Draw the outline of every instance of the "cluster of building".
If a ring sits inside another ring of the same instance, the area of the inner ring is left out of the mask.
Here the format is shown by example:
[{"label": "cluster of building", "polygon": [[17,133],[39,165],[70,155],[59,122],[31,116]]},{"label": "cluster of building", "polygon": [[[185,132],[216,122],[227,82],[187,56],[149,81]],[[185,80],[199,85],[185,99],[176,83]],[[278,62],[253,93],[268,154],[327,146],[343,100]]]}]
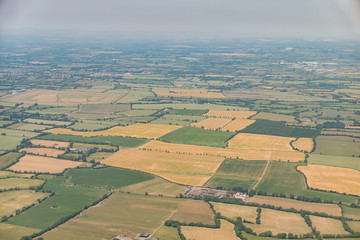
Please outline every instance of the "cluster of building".
[{"label": "cluster of building", "polygon": [[151,234],[147,232],[146,232],[139,234],[139,237],[137,238],[131,238],[124,236],[118,236],[113,239],[114,240],[158,240],[155,238],[149,238]]},{"label": "cluster of building", "polygon": [[220,190],[200,187],[188,186],[185,190],[185,195],[189,197],[201,197],[208,196],[220,198],[224,198],[239,199],[243,201],[245,201],[250,197],[245,193],[238,192],[232,191]]}]

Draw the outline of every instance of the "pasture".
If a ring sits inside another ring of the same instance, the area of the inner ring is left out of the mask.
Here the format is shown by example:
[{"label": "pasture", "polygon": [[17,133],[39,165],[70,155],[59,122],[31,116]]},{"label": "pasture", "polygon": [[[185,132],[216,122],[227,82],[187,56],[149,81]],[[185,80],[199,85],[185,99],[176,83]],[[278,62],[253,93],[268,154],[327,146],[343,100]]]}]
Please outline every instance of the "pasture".
[{"label": "pasture", "polygon": [[27,118],[29,119],[25,119],[24,122],[40,124],[49,125],[62,126],[66,126],[72,124],[72,122],[65,121],[49,120],[37,119]]},{"label": "pasture", "polygon": [[273,113],[263,112],[259,112],[259,113],[251,117],[251,119],[257,120],[258,119],[262,119],[274,121],[283,121],[291,123],[295,122],[294,116],[290,115],[279,114]]},{"label": "pasture", "polygon": [[115,150],[118,149],[114,146],[103,144],[98,144],[82,143],[74,142],[72,146],[74,148],[96,148],[100,150]]},{"label": "pasture", "polygon": [[12,125],[7,128],[13,129],[27,131],[40,131],[48,129],[53,127],[54,126],[46,125],[41,125],[29,123],[19,123]]},{"label": "pasture", "polygon": [[65,152],[64,150],[61,150],[49,148],[22,148],[24,149],[20,149],[19,152],[24,152],[37,155],[40,155],[52,157],[57,157]]},{"label": "pasture", "polygon": [[246,206],[233,204],[228,204],[217,202],[212,202],[212,206],[213,205],[216,212],[227,218],[234,219],[234,221],[237,217],[241,217],[243,221],[244,220],[249,221],[254,223],[256,222],[257,212],[257,207]]},{"label": "pasture", "polygon": [[90,154],[90,155],[86,157],[87,161],[91,161],[100,162],[104,160],[113,154],[113,152],[96,152],[92,154]]},{"label": "pasture", "polygon": [[178,115],[197,116],[200,116],[204,114],[209,110],[205,109],[189,109],[183,108],[185,109],[172,109],[169,113],[169,114]]},{"label": "pasture", "polygon": [[319,154],[329,155],[340,156],[346,156],[350,157],[355,156],[360,156],[360,142],[358,141],[345,141],[341,138],[337,138],[335,141],[334,138],[330,139],[326,136],[326,138],[322,138],[324,137],[322,136],[316,138],[317,146],[316,144],[316,149],[314,153]]},{"label": "pasture", "polygon": [[43,172],[56,173],[60,173],[66,169],[69,168],[74,168],[82,164],[82,162],[75,162],[66,160],[62,160],[54,158],[38,156],[30,155],[26,155],[22,157],[21,157],[17,163],[9,168],[10,170],[24,172],[24,171],[33,172]]},{"label": "pasture", "polygon": [[348,226],[349,224],[350,229],[351,229],[356,232],[360,232],[360,222],[358,221],[347,221]]},{"label": "pasture", "polygon": [[299,170],[306,176],[309,187],[330,191],[330,190],[335,191],[341,193],[345,193],[357,195],[360,195],[360,171],[359,171],[353,169],[336,167],[329,166],[308,164],[307,166],[298,166],[298,170]]},{"label": "pasture", "polygon": [[348,234],[348,232],[344,230],[342,222],[339,220],[328,218],[321,217],[317,216],[310,216],[310,218],[314,227],[322,234]]},{"label": "pasture", "polygon": [[223,127],[220,129],[223,131],[227,131],[236,132],[245,128],[255,122],[255,120],[245,119],[236,119],[234,120],[233,120]]},{"label": "pasture", "polygon": [[224,95],[220,92],[209,91],[205,89],[154,89],[154,91],[158,97],[169,97],[188,98],[224,98]]},{"label": "pasture", "polygon": [[43,140],[35,139],[31,139],[30,141],[32,145],[39,146],[41,146],[49,148],[65,148],[69,147],[70,143],[66,142],[59,141]]},{"label": "pasture", "polygon": [[198,186],[202,186],[217,170],[223,160],[223,157],[205,156],[201,155],[197,156],[163,152],[141,150],[137,149],[127,149],[118,151],[102,162],[111,166],[112,166],[138,170],[154,174],[162,177],[166,179],[177,183]]},{"label": "pasture", "polygon": [[210,117],[200,121],[202,122],[192,123],[190,125],[191,127],[195,127],[202,128],[208,130],[219,130],[230,122],[231,122],[231,119],[223,118],[214,118]]},{"label": "pasture", "polygon": [[5,240],[9,240],[20,239],[24,236],[30,235],[32,234],[40,231],[40,229],[36,229],[23,227],[15,225],[4,223],[0,223],[0,239]]},{"label": "pasture", "polygon": [[345,205],[341,205],[341,207],[343,211],[343,216],[346,217],[358,220],[360,220],[360,208],[355,208]]},{"label": "pasture", "polygon": [[333,156],[317,154],[310,154],[308,159],[308,163],[313,164],[321,165],[325,165],[337,167],[342,167],[355,169],[360,171],[360,158],[356,157],[338,156]]},{"label": "pasture", "polygon": [[131,110],[131,105],[129,104],[82,104],[80,105],[79,106],[79,112],[90,113],[102,113],[106,114],[111,113],[124,111]]},{"label": "pasture", "polygon": [[160,239],[173,240],[180,240],[180,238],[177,229],[173,227],[168,227],[164,225],[154,233],[152,237]]},{"label": "pasture", "polygon": [[311,138],[299,138],[291,144],[295,147],[294,148],[301,150],[299,151],[302,151],[311,152],[313,148],[314,144],[313,139]]},{"label": "pasture", "polygon": [[184,226],[180,228],[182,232],[186,238],[186,239],[207,240],[214,240],[223,239],[232,240],[236,240],[240,239],[235,235],[234,229],[234,225],[224,220],[221,220],[221,227],[218,229],[204,228],[198,227]]},{"label": "pasture", "polygon": [[37,187],[43,184],[44,182],[43,180],[26,178],[3,178],[5,179],[0,179],[0,190],[2,190],[14,188],[28,189],[31,187]]},{"label": "pasture", "polygon": [[204,115],[208,117],[220,118],[241,119],[246,119],[256,114],[258,112],[254,111],[227,111],[215,110],[211,110],[205,114]]},{"label": "pasture", "polygon": [[81,120],[75,123],[76,124],[71,125],[71,129],[78,131],[91,131],[109,128],[113,127],[113,126],[118,124],[118,122],[114,121],[108,121],[90,120]]},{"label": "pasture", "polygon": [[198,122],[199,122],[205,119],[205,117],[201,116],[180,115],[171,114],[167,114],[158,118],[151,122],[151,123],[158,124],[178,125],[187,125],[191,123]]},{"label": "pasture", "polygon": [[10,152],[0,156],[0,169],[4,169],[5,168],[16,161],[16,158],[20,156],[22,154],[15,152]]}]

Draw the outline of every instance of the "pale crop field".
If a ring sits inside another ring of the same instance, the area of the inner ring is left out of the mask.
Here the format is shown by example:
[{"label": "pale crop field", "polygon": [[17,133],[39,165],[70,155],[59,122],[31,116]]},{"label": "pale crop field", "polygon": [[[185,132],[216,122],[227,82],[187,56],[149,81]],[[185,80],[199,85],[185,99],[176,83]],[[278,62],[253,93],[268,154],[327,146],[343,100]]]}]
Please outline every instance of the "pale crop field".
[{"label": "pale crop field", "polygon": [[163,152],[153,151],[148,151],[137,149],[126,149],[118,151],[102,162],[112,166],[138,170],[151,173],[162,177],[170,181],[183,184],[199,186],[203,185],[216,171],[224,159],[225,158],[219,157],[198,155],[198,156]]},{"label": "pale crop field", "polygon": [[77,162],[66,160],[62,160],[54,158],[37,156],[29,155],[25,155],[25,156],[19,159],[19,162],[9,168],[10,170],[19,171],[39,172],[60,173],[64,170],[68,168],[74,168],[82,164],[82,162]]},{"label": "pale crop field", "polygon": [[255,122],[257,120],[243,119],[235,119],[226,125],[220,130],[225,131],[230,131],[235,132],[243,129]]},{"label": "pale crop field", "polygon": [[195,127],[203,128],[207,130],[215,130],[220,129],[224,126],[231,122],[231,119],[221,118],[212,118],[210,117],[205,119],[200,122],[195,123],[191,123],[190,126]]},{"label": "pale crop field", "polygon": [[229,118],[242,119],[246,119],[252,116],[258,112],[254,111],[231,111],[215,110],[211,110],[205,114],[203,115],[208,117],[223,118]]},{"label": "pale crop field", "polygon": [[309,164],[306,166],[298,166],[298,170],[304,173],[307,179],[307,183],[310,187],[330,191],[330,190],[335,191],[341,193],[360,195],[360,171],[355,170],[353,169],[320,165]]},{"label": "pale crop field", "polygon": [[349,234],[348,232],[344,230],[342,223],[340,220],[315,216],[310,216],[310,218],[314,227],[323,234]]},{"label": "pale crop field", "polygon": [[50,147],[59,148],[67,148],[70,144],[71,143],[58,141],[44,140],[33,139],[29,141],[34,145],[37,145],[52,148]]},{"label": "pale crop field", "polygon": [[0,179],[0,189],[3,190],[13,188],[20,188],[27,189],[31,187],[35,187],[39,186],[45,182],[42,180],[37,179],[21,178],[6,178],[4,179]]},{"label": "pale crop field", "polygon": [[360,232],[360,222],[358,221],[347,221],[347,222],[349,226],[353,231]]},{"label": "pale crop field", "polygon": [[284,233],[303,234],[312,232],[311,228],[307,225],[302,217],[298,214],[268,209],[262,208],[261,217],[261,224],[252,224],[244,223],[245,226],[251,228],[254,232],[259,233],[266,231],[272,231],[273,234]]},{"label": "pale crop field", "polygon": [[312,138],[300,138],[298,139],[291,144],[295,147],[295,148],[300,150],[309,152],[313,149],[314,143]]},{"label": "pale crop field", "polygon": [[181,227],[181,231],[187,239],[202,240],[217,240],[221,239],[232,240],[239,240],[239,239],[235,234],[234,229],[234,225],[224,220],[221,220],[221,225],[219,229],[204,228],[200,227],[185,226]]},{"label": "pale crop field", "polygon": [[255,223],[257,215],[257,208],[255,207],[246,206],[231,204],[212,202],[213,205],[216,212],[221,214],[223,216],[228,218],[235,219],[238,217],[240,217],[244,220],[250,221]]},{"label": "pale crop field", "polygon": [[65,152],[64,150],[61,150],[49,148],[22,148],[24,149],[20,149],[19,152],[24,152],[39,155],[54,157],[57,157]]},{"label": "pale crop field", "polygon": [[224,98],[224,95],[220,92],[210,91],[203,89],[168,89],[170,90],[164,89],[156,89],[155,92],[158,96],[167,97],[176,97],[189,98],[193,97],[202,98]]},{"label": "pale crop field", "polygon": [[91,132],[74,131],[70,129],[60,128],[52,129],[45,131],[50,133],[57,134],[61,134],[81,136],[85,137],[100,136],[116,136],[133,137],[140,138],[155,139],[160,137],[181,127],[181,126],[170,125],[154,124],[149,124],[137,123],[132,125],[126,126],[117,126],[106,130]]}]

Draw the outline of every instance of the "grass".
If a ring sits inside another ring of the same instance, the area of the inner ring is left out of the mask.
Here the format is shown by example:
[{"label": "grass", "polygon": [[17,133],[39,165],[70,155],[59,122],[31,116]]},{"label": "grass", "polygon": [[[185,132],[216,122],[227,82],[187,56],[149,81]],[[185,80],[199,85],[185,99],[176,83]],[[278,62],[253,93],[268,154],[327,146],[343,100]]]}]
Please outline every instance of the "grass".
[{"label": "grass", "polygon": [[22,153],[14,152],[10,152],[1,156],[0,157],[0,169],[4,169],[11,164],[15,162],[16,162],[16,158],[20,156],[21,154]]},{"label": "grass", "polygon": [[219,147],[225,147],[227,141],[230,137],[234,135],[234,133],[218,131],[214,131],[204,130],[200,128],[188,127],[183,127],[167,134],[159,139],[165,142],[177,143],[208,146]]},{"label": "grass", "polygon": [[151,122],[152,123],[161,124],[180,125],[187,125],[194,122],[199,122],[206,118],[202,116],[178,115],[172,114],[167,114]]},{"label": "grass", "polygon": [[152,175],[136,171],[118,168],[108,167],[109,168],[93,169],[70,169],[66,172],[65,176],[71,179],[70,182],[77,185],[81,185],[98,187],[113,188],[119,188],[138,183],[150,180],[154,178]]},{"label": "grass", "polygon": [[342,223],[340,220],[333,219],[316,216],[310,216],[310,218],[314,227],[323,234],[348,234],[348,232],[344,230]]},{"label": "grass", "polygon": [[257,208],[255,207],[246,206],[230,204],[220,203],[214,202],[212,203],[216,212],[221,214],[223,216],[234,220],[238,217],[240,217],[244,220],[250,221],[254,223],[255,223],[257,215]]},{"label": "grass", "polygon": [[20,239],[24,236],[30,235],[32,234],[40,231],[40,229],[36,229],[23,227],[15,225],[4,223],[0,223],[0,239],[3,240],[9,240]]},{"label": "grass", "polygon": [[198,116],[201,116],[207,112],[209,110],[203,109],[188,109],[184,108],[186,109],[172,109],[170,112],[170,114],[181,115]]},{"label": "grass", "polygon": [[102,149],[111,150],[116,150],[116,147],[114,146],[103,144],[92,144],[84,143],[80,143],[74,142],[76,143],[73,143],[72,147],[75,148],[96,148],[102,150]]},{"label": "grass", "polygon": [[286,115],[271,113],[263,112],[259,112],[259,113],[251,117],[251,119],[257,120],[258,119],[262,119],[274,121],[280,121],[291,122],[289,123],[295,122],[294,116],[290,115]]},{"label": "grass", "polygon": [[63,141],[74,142],[88,143],[95,144],[108,144],[116,146],[129,147],[137,147],[146,143],[149,140],[135,138],[123,137],[103,136],[87,137],[68,135],[47,134],[49,135],[39,136],[38,139],[47,140]]},{"label": "grass", "polygon": [[345,205],[341,205],[341,207],[343,212],[343,216],[346,217],[354,219],[360,220],[360,208],[355,208]]},{"label": "grass", "polygon": [[351,229],[356,232],[360,232],[360,222],[358,221],[347,221],[348,224],[350,228]]},{"label": "grass", "polygon": [[356,170],[360,170],[360,158],[356,157],[338,156],[333,156],[317,154],[310,154],[309,158],[308,159],[308,163],[313,164],[325,165],[337,167],[342,167],[351,168]]},{"label": "grass", "polygon": [[231,189],[233,187],[240,187],[243,189],[249,189],[257,182],[261,175],[266,165],[266,161],[238,160],[240,159],[225,159],[220,166],[217,171],[214,175],[205,185],[205,186],[213,188],[220,187],[227,189]]},{"label": "grass", "polygon": [[36,187],[41,185],[45,182],[42,180],[37,179],[19,178],[7,178],[3,179],[0,179],[0,188],[1,190],[13,188],[18,188],[27,189],[31,187]]},{"label": "grass", "polygon": [[[63,121],[48,120],[38,119],[34,119],[28,118],[30,119],[26,119],[23,121],[31,123],[43,124],[54,125],[61,126],[65,125],[69,125],[73,122]],[[41,112],[44,114],[46,113]]]},{"label": "grass", "polygon": [[64,183],[64,177],[60,176],[47,181],[43,189],[47,191],[55,192],[55,195],[22,213],[8,220],[8,223],[30,228],[43,229],[52,225],[61,219],[81,209],[85,206],[91,204],[105,194],[107,191],[95,188],[88,188],[77,186],[66,186]]},{"label": "grass", "polygon": [[177,229],[173,227],[167,227],[163,225],[160,229],[156,231],[153,235],[154,238],[170,240],[180,240],[180,238]]},{"label": "grass", "polygon": [[134,109],[157,109],[159,110],[168,107],[168,108],[179,109],[185,109],[183,108],[190,109],[199,109],[210,110],[208,109],[215,110],[234,110],[232,111],[239,110],[247,110],[247,108],[233,106],[225,105],[211,104],[205,103],[207,104],[187,103],[174,103],[168,104],[156,103],[153,103],[149,104],[133,104],[132,107]]},{"label": "grass", "polygon": [[238,240],[237,236],[235,234],[234,229],[234,225],[224,220],[221,220],[221,227],[218,229],[205,228],[201,227],[197,227],[185,226],[181,227],[182,232],[186,238],[186,239],[207,240],[216,240],[221,239],[234,240]]},{"label": "grass", "polygon": [[115,153],[112,152],[96,152],[86,157],[87,161],[91,161],[100,162],[104,160],[113,154]]},{"label": "grass", "polygon": [[345,141],[333,140],[321,139],[317,138],[316,141],[316,149],[314,153],[319,154],[329,155],[342,156],[349,156],[347,157],[356,156],[360,156],[360,142],[353,142]]},{"label": "grass", "polygon": [[9,128],[18,130],[31,131],[43,130],[48,129],[53,127],[49,125],[42,125],[27,123],[18,123],[10,126],[9,127]]},{"label": "grass", "polygon": [[104,129],[109,128],[117,124],[117,122],[106,121],[88,120],[82,120],[78,122],[77,122],[73,125],[71,125],[71,128],[77,131],[88,130],[90,131]]}]

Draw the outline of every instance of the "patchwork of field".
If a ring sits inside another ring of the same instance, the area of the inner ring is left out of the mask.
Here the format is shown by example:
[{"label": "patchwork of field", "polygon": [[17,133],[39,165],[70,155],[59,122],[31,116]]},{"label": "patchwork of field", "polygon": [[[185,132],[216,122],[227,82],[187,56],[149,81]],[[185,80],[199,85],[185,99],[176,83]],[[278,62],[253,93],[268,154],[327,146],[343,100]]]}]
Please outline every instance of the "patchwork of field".
[{"label": "patchwork of field", "polygon": [[180,154],[164,152],[147,151],[136,149],[124,149],[126,150],[121,150],[106,159],[103,163],[112,166],[138,170],[155,174],[173,182],[190,185],[201,186],[215,173],[223,160],[223,157],[205,156],[201,155],[195,156]]},{"label": "patchwork of field", "polygon": [[254,111],[233,111],[215,110],[211,110],[205,114],[204,115],[208,117],[221,118],[229,118],[234,119],[232,118],[239,119],[246,119],[252,116],[258,112]]},{"label": "patchwork of field", "polygon": [[317,216],[310,216],[310,218],[314,227],[323,234],[348,234],[348,232],[344,230],[342,222],[339,220],[328,218],[321,217]]},{"label": "patchwork of field", "polygon": [[199,98],[224,98],[224,95],[220,92],[213,91],[209,91],[205,89],[204,90],[198,89],[154,89],[154,93],[155,92],[157,96],[164,97],[171,97],[190,98],[194,97]]},{"label": "patchwork of field", "polygon": [[81,104],[80,103],[78,112],[93,113],[111,113],[123,111],[131,110],[131,105],[129,104]]},{"label": "patchwork of field", "polygon": [[49,125],[54,125],[61,126],[68,125],[72,124],[72,122],[62,121],[49,120],[37,119],[27,118],[29,119],[25,119],[24,122],[40,124]]},{"label": "patchwork of field", "polygon": [[24,152],[32,154],[47,156],[53,157],[57,157],[65,152],[64,150],[61,150],[49,148],[22,148],[24,149],[20,149],[19,152]]},{"label": "patchwork of field", "polygon": [[284,209],[289,209],[293,208],[298,210],[302,210],[314,212],[320,212],[325,213],[332,216],[340,216],[342,215],[341,211],[342,211],[340,207],[339,206],[335,204],[315,203],[299,201],[291,199],[283,198],[277,198],[273,197],[256,195],[250,198],[249,198],[248,202],[252,202],[260,204],[267,204],[272,205],[277,207],[281,207]]},{"label": "patchwork of field", "polygon": [[12,163],[16,162],[16,158],[22,154],[14,152],[10,152],[4,155],[0,156],[0,169],[3,169],[10,165]]},{"label": "patchwork of field", "polygon": [[222,128],[220,129],[223,131],[228,131],[235,132],[241,130],[254,123],[255,121],[256,120],[244,119],[237,119],[233,120]]},{"label": "patchwork of field", "polygon": [[68,168],[74,168],[82,164],[82,162],[77,162],[65,160],[62,160],[54,158],[38,156],[30,155],[26,155],[18,160],[20,161],[18,162],[9,168],[10,170],[24,172],[24,171],[33,172],[40,172],[59,173]]},{"label": "patchwork of field", "polygon": [[36,136],[40,134],[38,133],[26,131],[23,131],[11,129],[6,129],[2,128],[1,130],[0,128],[0,150],[10,150],[15,149],[17,145],[19,145],[24,138],[31,138]]},{"label": "patchwork of field", "polygon": [[37,202],[38,199],[42,199],[50,194],[46,193],[38,192],[36,192],[28,190],[22,190],[18,191],[12,191],[4,192],[0,193],[0,211],[2,216],[8,216],[16,212],[14,211],[19,209],[21,209],[26,206],[28,206],[32,204]]},{"label": "patchwork of field", "polygon": [[70,143],[68,142],[56,141],[46,140],[32,139],[30,140],[31,144],[32,144],[36,146],[41,146],[51,148],[65,148],[69,147]]},{"label": "patchwork of field", "polygon": [[118,122],[116,121],[108,121],[90,120],[81,120],[75,123],[76,124],[71,125],[71,129],[77,131],[89,131],[105,129],[110,128],[118,124]]},{"label": "patchwork of field", "polygon": [[192,123],[189,125],[192,127],[197,127],[202,128],[208,130],[219,130],[230,122],[231,122],[231,119],[223,118],[214,118],[210,117],[200,121],[202,122]]},{"label": "patchwork of field", "polygon": [[302,217],[298,214],[268,209],[262,208],[261,217],[261,224],[254,224],[244,223],[245,226],[251,228],[255,232],[259,234],[266,231],[271,231],[273,234],[284,233],[303,234],[312,232],[311,228],[307,225]]},{"label": "patchwork of field", "polygon": [[71,135],[87,137],[100,136],[116,136],[133,137],[140,138],[153,139],[158,138],[168,133],[180,128],[180,126],[169,125],[153,124],[146,124],[139,123],[131,125],[125,127],[121,126],[117,126],[106,130],[93,132],[88,132],[74,131],[70,129],[58,128],[45,131],[47,132],[55,134]]},{"label": "patchwork of field", "polygon": [[39,186],[45,182],[43,180],[26,178],[6,178],[4,179],[0,179],[0,190],[10,189],[19,188],[24,189],[28,189],[31,187],[35,187]]},{"label": "patchwork of field", "polygon": [[338,156],[334,156],[315,154],[310,154],[308,159],[308,163],[313,164],[321,165],[325,165],[337,167],[342,167],[355,169],[360,171],[360,158],[356,157]]},{"label": "patchwork of field", "polygon": [[336,167],[319,165],[308,164],[307,166],[298,166],[298,170],[304,173],[307,179],[307,183],[310,187],[330,191],[330,190],[335,191],[341,193],[346,193],[351,194],[360,195],[360,171],[355,170],[353,169]]},{"label": "patchwork of field", "polygon": [[194,109],[201,110],[199,109],[206,110],[225,110],[230,111],[228,110],[239,111],[248,110],[248,108],[242,107],[232,106],[226,105],[222,105],[206,103],[198,104],[200,103],[186,103],[182,102],[180,103],[153,103],[137,104],[139,103],[132,104],[132,108],[135,109],[156,109],[158,110],[166,108],[171,108],[179,110],[182,109]]},{"label": "patchwork of field", "polygon": [[54,126],[46,125],[41,125],[29,123],[18,123],[13,125],[12,125],[8,127],[8,128],[12,129],[28,131],[40,131],[51,128]]},{"label": "patchwork of field", "polygon": [[235,235],[234,229],[234,225],[224,220],[221,220],[221,222],[220,229],[203,228],[199,227],[195,227],[185,226],[181,227],[181,231],[187,239],[206,240],[214,240],[223,239],[232,240],[236,240],[240,239]]},{"label": "patchwork of field", "polygon": [[290,115],[286,115],[273,113],[263,112],[259,112],[259,113],[251,117],[251,119],[257,120],[258,119],[262,119],[274,121],[285,121],[290,123],[295,122],[295,120],[294,116]]},{"label": "patchwork of field", "polygon": [[158,124],[178,125],[182,125],[182,126],[190,124],[195,122],[199,122],[205,119],[206,118],[202,116],[184,115],[171,114],[167,114],[158,118],[151,122],[151,123]]},{"label": "patchwork of field", "polygon": [[298,138],[296,141],[292,142],[293,147],[300,150],[301,151],[311,152],[314,146],[314,143],[312,138]]},{"label": "patchwork of field", "polygon": [[[360,156],[360,141],[356,140],[350,142],[348,137],[340,136],[320,136],[316,138],[316,149],[314,153],[319,154],[329,155],[340,156],[350,156],[348,157]],[[354,138],[349,138],[352,139],[356,139]]]},{"label": "patchwork of field", "polygon": [[244,220],[249,221],[255,223],[257,215],[257,207],[244,206],[242,205],[229,204],[213,202],[212,203],[216,212],[227,218],[234,219],[234,221],[237,217],[241,217],[243,221]]}]

